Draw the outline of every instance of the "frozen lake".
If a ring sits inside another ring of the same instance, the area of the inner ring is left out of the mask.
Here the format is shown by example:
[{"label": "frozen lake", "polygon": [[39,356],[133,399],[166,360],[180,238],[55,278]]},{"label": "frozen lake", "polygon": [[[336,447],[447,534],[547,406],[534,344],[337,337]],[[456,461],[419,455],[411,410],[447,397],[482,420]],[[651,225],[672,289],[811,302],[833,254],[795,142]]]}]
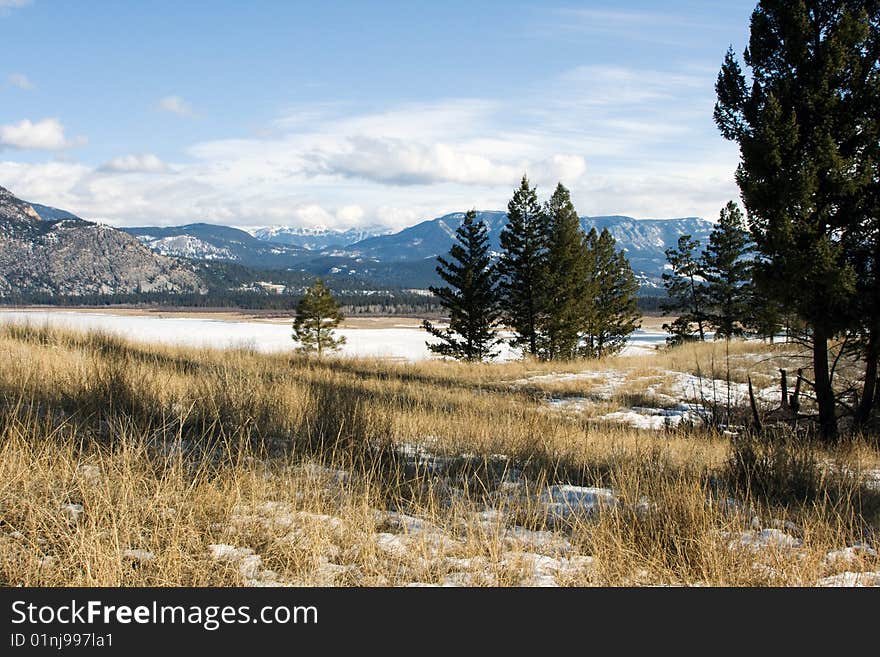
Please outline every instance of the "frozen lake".
[{"label": "frozen lake", "polygon": [[[129,315],[119,315],[97,311],[7,310],[0,310],[0,322],[26,323],[35,326],[49,325],[84,331],[99,330],[143,342],[221,348],[247,347],[264,352],[290,351],[296,346],[291,337],[291,320],[258,321]],[[419,328],[345,328],[336,331],[348,340],[340,352],[345,355],[415,361],[434,357],[425,345],[427,334]],[[658,331],[637,331],[631,337],[623,353],[630,355],[650,352],[654,346],[663,344],[666,334]],[[517,357],[510,347],[502,347],[499,361]]]}]

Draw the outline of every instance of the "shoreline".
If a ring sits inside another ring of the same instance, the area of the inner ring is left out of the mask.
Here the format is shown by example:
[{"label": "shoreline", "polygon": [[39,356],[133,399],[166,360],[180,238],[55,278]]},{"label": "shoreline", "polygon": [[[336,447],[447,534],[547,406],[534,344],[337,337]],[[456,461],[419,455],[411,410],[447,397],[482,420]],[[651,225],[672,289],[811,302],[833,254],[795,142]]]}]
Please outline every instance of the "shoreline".
[{"label": "shoreline", "polygon": [[[194,319],[214,321],[252,323],[254,322],[274,325],[293,323],[294,312],[286,313],[275,310],[180,307],[86,306],[22,305],[0,305],[0,311],[31,312],[59,312],[110,315],[124,317],[149,317],[161,319]],[[421,328],[422,317],[410,315],[355,315],[345,317],[339,328],[348,329]],[[662,324],[674,320],[674,317],[648,313],[641,316],[641,329],[647,331],[662,331]]]},{"label": "shoreline", "polygon": [[[246,323],[285,324],[292,323],[294,314],[280,312],[276,310],[252,310],[217,308],[218,309],[183,307],[172,308],[160,307],[85,306],[21,305],[2,305],[0,311],[19,312],[61,312],[65,313],[107,315],[123,317],[147,317],[159,319],[194,319],[210,321],[237,322]],[[421,317],[388,315],[376,316],[356,316],[347,316],[339,326],[346,329],[417,328],[421,327]]]}]

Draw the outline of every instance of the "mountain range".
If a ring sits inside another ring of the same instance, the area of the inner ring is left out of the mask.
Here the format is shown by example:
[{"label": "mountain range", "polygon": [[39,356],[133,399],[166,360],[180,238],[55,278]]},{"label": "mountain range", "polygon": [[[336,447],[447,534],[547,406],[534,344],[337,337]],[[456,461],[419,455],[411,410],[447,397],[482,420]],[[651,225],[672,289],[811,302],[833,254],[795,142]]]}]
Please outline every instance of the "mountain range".
[{"label": "mountain range", "polygon": [[[580,218],[582,229],[587,232],[594,228],[600,232],[607,228],[616,241],[619,248],[625,251],[632,267],[644,287],[661,287],[661,275],[666,264],[665,249],[675,245],[680,235],[687,234],[705,244],[713,227],[712,223],[696,217],[672,219],[655,219],[639,220],[624,216],[599,216]],[[465,217],[464,213],[452,213],[439,218],[423,222],[394,234],[371,237],[349,246],[346,250],[349,254],[386,262],[410,262],[422,259],[432,259],[448,251],[455,237],[455,232]],[[477,212],[477,218],[487,224],[490,248],[500,252],[500,234],[507,222],[507,214],[499,211]]]},{"label": "mountain range", "polygon": [[291,267],[298,257],[311,252],[299,247],[258,239],[246,231],[233,227],[203,223],[195,223],[182,226],[166,227],[145,227],[123,228],[121,230],[135,237],[146,246],[155,252],[165,256],[186,258],[197,260],[223,260],[237,262],[246,266],[267,269],[281,269]]},{"label": "mountain range", "polygon": [[[170,227],[148,226],[117,229],[87,221],[65,210],[19,200],[0,187],[0,294],[22,291],[37,291],[49,294],[129,293],[139,291],[191,291],[204,288],[205,282],[196,272],[230,263],[254,271],[255,280],[270,280],[266,272],[281,271],[319,275],[368,289],[393,287],[422,289],[439,282],[435,270],[437,256],[448,252],[465,213],[451,213],[395,232],[379,227],[343,230],[275,226],[248,230],[202,222]],[[607,228],[627,255],[646,295],[661,291],[666,249],[674,245],[680,236],[686,233],[705,244],[714,224],[696,217],[640,220],[624,216],[581,217],[582,230]],[[487,225],[491,250],[500,251],[500,235],[507,221],[506,212],[482,211],[477,217]]]},{"label": "mountain range", "polygon": [[[208,224],[196,224],[167,228],[123,228],[157,253],[200,260],[227,260],[258,268],[280,268],[301,270],[320,275],[357,274],[378,284],[411,287],[425,287],[439,282],[434,270],[436,256],[448,253],[465,213],[452,213],[394,232],[372,229],[364,239],[354,241],[357,231],[329,231],[325,229],[271,228],[257,229],[250,233],[238,229]],[[581,217],[583,231],[608,229],[628,258],[645,291],[662,288],[662,273],[666,264],[665,250],[676,243],[681,235],[688,234],[705,244],[714,224],[696,217],[640,220],[624,216]],[[500,235],[507,221],[506,213],[499,211],[481,211],[476,216],[487,225],[491,250],[500,251]]]},{"label": "mountain range", "polygon": [[[319,275],[351,274],[363,277],[377,284],[410,287],[425,287],[439,282],[434,270],[436,257],[449,251],[465,213],[452,213],[394,232],[379,229],[338,231],[334,230],[273,227],[256,229],[251,233],[235,228],[202,223],[171,227],[122,228],[159,254],[201,260],[226,260],[261,269],[296,269]],[[616,215],[580,218],[583,231],[608,229],[628,258],[643,288],[648,291],[662,287],[662,273],[666,264],[665,249],[675,244],[680,235],[687,234],[705,243],[714,224],[699,218],[656,219],[638,220],[630,217]],[[488,228],[490,248],[500,252],[500,234],[507,222],[507,214],[500,211],[481,211],[476,215]]]},{"label": "mountain range", "polygon": [[374,226],[362,228],[338,229],[333,229],[322,227],[312,227],[270,226],[253,230],[253,236],[264,241],[295,246],[311,250],[338,249],[346,247],[371,237],[388,234],[394,231],[380,226]]}]

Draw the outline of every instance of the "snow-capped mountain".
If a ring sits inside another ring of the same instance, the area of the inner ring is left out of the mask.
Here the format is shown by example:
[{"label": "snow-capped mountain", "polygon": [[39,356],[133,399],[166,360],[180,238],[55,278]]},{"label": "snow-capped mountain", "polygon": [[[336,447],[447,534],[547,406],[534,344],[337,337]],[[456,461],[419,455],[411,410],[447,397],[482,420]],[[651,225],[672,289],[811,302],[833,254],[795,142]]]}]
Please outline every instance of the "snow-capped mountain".
[{"label": "snow-capped mountain", "polygon": [[125,228],[121,229],[136,237],[144,244],[157,253],[199,260],[220,260],[233,261],[251,267],[268,269],[289,267],[299,254],[303,254],[303,249],[290,245],[266,242],[255,238],[250,233],[233,227],[201,223],[195,223],[182,226],[162,227],[145,227]]},{"label": "snow-capped mountain", "polygon": [[270,226],[249,231],[255,238],[266,241],[295,246],[314,251],[343,248],[368,238],[391,233],[390,229],[378,226],[344,229],[334,229],[323,227]]},{"label": "snow-capped mountain", "polygon": [[228,260],[232,261],[240,259],[228,248],[218,247],[191,235],[177,235],[158,238],[148,235],[138,235],[137,239],[159,254],[169,256],[182,257],[201,260]]}]

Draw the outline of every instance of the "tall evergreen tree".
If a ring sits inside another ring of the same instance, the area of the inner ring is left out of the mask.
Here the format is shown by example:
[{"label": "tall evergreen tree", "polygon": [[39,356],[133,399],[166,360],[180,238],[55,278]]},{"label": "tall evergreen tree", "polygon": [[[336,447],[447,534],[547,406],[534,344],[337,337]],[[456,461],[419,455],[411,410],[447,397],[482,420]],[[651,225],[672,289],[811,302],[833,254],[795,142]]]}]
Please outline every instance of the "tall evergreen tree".
[{"label": "tall evergreen tree", "polygon": [[683,235],[678,238],[677,246],[666,250],[667,261],[671,267],[671,273],[663,273],[662,278],[669,298],[661,304],[661,310],[666,314],[677,314],[678,318],[670,324],[664,324],[663,329],[673,334],[667,340],[671,345],[695,339],[704,341],[707,316],[707,306],[706,289],[700,274],[700,264],[697,252],[700,246],[699,241],[692,239],[690,235]]},{"label": "tall evergreen tree", "polygon": [[714,328],[716,338],[729,338],[743,335],[748,319],[749,283],[751,279],[751,262],[748,258],[750,243],[742,212],[734,201],[730,201],[721,211],[719,223],[710,234],[709,242],[700,262],[701,273],[706,283],[706,299],[709,309],[706,319],[708,324]]},{"label": "tall evergreen tree", "polygon": [[440,343],[427,343],[428,348],[434,353],[470,362],[477,362],[492,358],[498,354],[493,349],[498,343],[495,331],[500,315],[496,286],[498,275],[489,252],[488,230],[485,224],[477,219],[476,210],[467,211],[463,221],[456,232],[456,241],[450,249],[450,261],[438,256],[437,274],[449,285],[430,288],[450,315],[448,328],[440,329],[425,320],[422,325],[430,334],[440,339]]},{"label": "tall evergreen tree", "polygon": [[547,252],[543,275],[544,298],[542,304],[546,310],[542,324],[539,345],[540,356],[546,360],[566,360],[575,358],[578,354],[581,331],[587,307],[594,295],[593,278],[588,271],[589,260],[583,233],[577,213],[571,201],[569,191],[560,183],[545,207],[548,225]]},{"label": "tall evergreen tree", "polygon": [[739,142],[741,159],[736,176],[748,214],[752,236],[760,253],[766,292],[781,301],[806,322],[812,350],[814,384],[821,431],[826,440],[836,439],[838,432],[835,396],[828,350],[830,340],[851,327],[856,275],[847,251],[846,236],[858,229],[859,217],[852,200],[864,194],[871,181],[863,167],[871,116],[876,116],[876,105],[864,88],[873,71],[876,82],[877,54],[871,31],[877,27],[877,0],[761,0],[752,14],[749,46],[743,58],[751,73],[749,84],[733,52],[728,52],[717,80],[716,122],[725,138]]},{"label": "tall evergreen tree", "polygon": [[858,317],[855,330],[856,345],[864,362],[863,384],[855,419],[858,427],[864,427],[880,407],[880,290],[880,185],[880,114],[877,110],[880,105],[880,1],[873,0],[865,3],[869,29],[867,54],[873,57],[873,66],[868,66],[869,59],[860,63],[862,68],[857,77],[861,82],[853,90],[853,96],[859,100],[850,104],[853,115],[849,121],[859,126],[859,139],[849,147],[861,153],[858,162],[861,180],[866,181],[864,192],[850,197],[850,204],[846,211],[857,217],[857,227],[848,233],[846,240],[856,274],[856,308]]},{"label": "tall evergreen tree", "polygon": [[545,311],[545,289],[543,285],[543,276],[546,270],[547,242],[547,218],[539,204],[535,188],[530,187],[525,175],[508,205],[508,222],[500,236],[502,253],[498,263],[502,308],[506,321],[515,333],[512,345],[523,349],[524,353],[536,356],[540,356],[541,326]]},{"label": "tall evergreen tree", "polygon": [[584,323],[584,344],[581,352],[589,358],[599,358],[619,352],[625,346],[628,336],[640,326],[640,313],[637,307],[637,296],[639,285],[623,250],[618,251],[613,237],[606,228],[599,235],[594,228],[585,238],[588,252],[589,270],[592,280],[592,288]]},{"label": "tall evergreen tree", "polygon": [[313,285],[306,289],[304,295],[298,303],[295,318],[293,324],[293,339],[300,343],[299,351],[309,354],[316,353],[320,357],[324,352],[337,350],[346,341],[344,336],[336,337],[333,330],[344,318],[339,305],[329,289],[324,285],[322,280],[318,277]]}]

